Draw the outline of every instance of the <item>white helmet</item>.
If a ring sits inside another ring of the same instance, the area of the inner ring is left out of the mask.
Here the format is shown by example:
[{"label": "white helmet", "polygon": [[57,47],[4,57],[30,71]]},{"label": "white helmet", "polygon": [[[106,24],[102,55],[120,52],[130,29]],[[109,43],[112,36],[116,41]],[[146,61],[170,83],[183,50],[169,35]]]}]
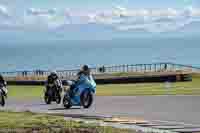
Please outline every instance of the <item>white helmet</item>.
[{"label": "white helmet", "polygon": [[58,71],[54,70],[49,73],[51,74],[56,74],[57,76],[57,72]]}]

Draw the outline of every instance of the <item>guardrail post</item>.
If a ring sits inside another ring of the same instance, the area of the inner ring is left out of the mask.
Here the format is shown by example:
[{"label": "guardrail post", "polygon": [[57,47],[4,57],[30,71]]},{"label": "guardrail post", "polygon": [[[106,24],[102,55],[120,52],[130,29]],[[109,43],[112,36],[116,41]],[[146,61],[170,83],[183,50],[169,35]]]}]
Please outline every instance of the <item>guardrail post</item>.
[{"label": "guardrail post", "polygon": [[138,67],[137,63],[135,67],[136,73],[138,70],[137,65]]},{"label": "guardrail post", "polygon": [[150,65],[150,73],[152,71],[151,68],[152,67],[150,63],[149,67]]},{"label": "guardrail post", "polygon": [[143,64],[141,64],[141,68],[140,66],[141,70],[141,72],[145,71],[143,69]]},{"label": "guardrail post", "polygon": [[135,66],[131,65],[131,72],[135,71],[134,70],[134,67]]},{"label": "guardrail post", "polygon": [[162,65],[163,64],[159,63],[159,68],[160,66],[159,70],[161,73],[162,69]]},{"label": "guardrail post", "polygon": [[173,64],[173,71],[176,71],[175,64]]},{"label": "guardrail post", "polygon": [[168,65],[166,63],[164,66],[164,70],[167,71],[168,71]]}]

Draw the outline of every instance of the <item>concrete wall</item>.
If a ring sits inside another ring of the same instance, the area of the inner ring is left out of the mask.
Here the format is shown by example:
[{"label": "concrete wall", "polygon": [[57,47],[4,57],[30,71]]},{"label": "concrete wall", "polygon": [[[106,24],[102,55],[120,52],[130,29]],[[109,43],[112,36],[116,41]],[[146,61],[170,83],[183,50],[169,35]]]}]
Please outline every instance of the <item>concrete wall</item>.
[{"label": "concrete wall", "polygon": [[[146,83],[163,82],[167,82],[165,81],[172,82],[177,82],[192,81],[192,76],[189,74],[179,74],[177,75],[171,75],[149,76],[140,76],[134,77],[136,76],[127,77],[113,78],[101,79],[97,79],[95,80],[97,84],[119,84],[136,83]],[[8,81],[8,85],[44,85],[45,81],[37,81],[31,80],[33,81]],[[66,85],[68,85],[67,84],[66,80],[63,80],[63,84]]]}]

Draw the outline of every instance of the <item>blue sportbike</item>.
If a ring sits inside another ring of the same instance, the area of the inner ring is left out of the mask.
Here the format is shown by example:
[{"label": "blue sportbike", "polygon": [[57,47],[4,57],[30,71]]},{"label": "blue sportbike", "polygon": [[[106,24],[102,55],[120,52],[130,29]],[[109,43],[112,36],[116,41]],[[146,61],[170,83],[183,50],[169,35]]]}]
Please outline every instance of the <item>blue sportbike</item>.
[{"label": "blue sportbike", "polygon": [[63,103],[64,107],[68,109],[72,107],[73,106],[81,106],[85,108],[89,108],[92,104],[94,99],[94,95],[96,91],[96,84],[92,76],[81,76],[79,80],[77,81],[68,81],[68,85],[70,85],[70,89],[66,90],[65,93],[63,100]]}]

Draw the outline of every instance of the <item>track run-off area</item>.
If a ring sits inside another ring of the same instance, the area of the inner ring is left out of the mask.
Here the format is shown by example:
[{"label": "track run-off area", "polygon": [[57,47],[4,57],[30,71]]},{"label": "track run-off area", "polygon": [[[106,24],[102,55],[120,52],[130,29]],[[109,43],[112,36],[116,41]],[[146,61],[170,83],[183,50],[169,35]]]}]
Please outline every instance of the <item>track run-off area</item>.
[{"label": "track run-off area", "polygon": [[46,105],[42,99],[38,99],[16,100],[9,99],[5,107],[0,109],[6,110],[19,111],[30,111],[38,113],[58,113],[68,117],[73,116],[101,116],[108,117],[106,116],[118,117],[122,117],[132,119],[144,120],[157,125],[154,126],[161,126],[164,128],[171,126],[178,126],[182,125],[187,126],[190,130],[195,127],[195,130],[199,129],[200,125],[199,112],[200,114],[200,96],[96,96],[95,101],[92,107],[88,109],[84,109],[79,107],[74,107],[71,109],[65,109],[61,104],[57,105],[55,102],[50,105]]},{"label": "track run-off area", "polygon": [[200,112],[200,76],[193,76],[192,82],[163,83],[151,83],[137,84],[97,85],[97,92],[92,107],[88,109],[84,109],[79,107],[74,107],[70,109],[65,109],[62,104],[53,103],[50,105],[45,104],[43,98],[43,92],[44,86],[8,86],[9,92],[8,98],[6,101],[6,107],[0,108],[1,110],[20,111],[29,111],[39,113],[45,113],[60,114],[66,117],[92,116],[125,118],[133,120],[142,120],[148,122],[138,126],[149,126],[153,128],[164,129],[169,129],[174,131],[183,132],[189,132],[200,131],[200,120],[199,116]]}]

